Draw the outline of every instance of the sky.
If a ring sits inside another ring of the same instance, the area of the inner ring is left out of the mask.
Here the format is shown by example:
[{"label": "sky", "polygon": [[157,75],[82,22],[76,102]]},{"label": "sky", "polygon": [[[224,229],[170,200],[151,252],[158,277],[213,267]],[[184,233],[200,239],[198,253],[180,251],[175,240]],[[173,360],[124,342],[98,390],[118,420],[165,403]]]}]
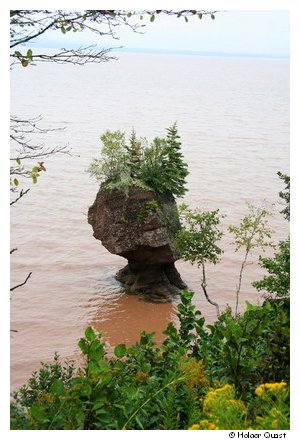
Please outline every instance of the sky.
[{"label": "sky", "polygon": [[[270,56],[289,57],[290,48],[289,33],[289,11],[280,10],[254,11],[239,11],[229,10],[216,13],[216,19],[212,20],[209,15],[205,16],[200,21],[197,16],[190,18],[188,23],[182,18],[160,15],[156,16],[154,22],[150,23],[149,16],[139,23],[147,23],[142,34],[133,33],[127,26],[121,26],[116,30],[120,40],[114,40],[110,38],[101,37],[99,47],[116,47],[123,46],[124,50],[178,52],[212,54],[222,54]],[[56,31],[46,34],[39,39],[35,46],[46,47],[67,47],[99,43],[99,39],[89,32],[60,34]]]}]

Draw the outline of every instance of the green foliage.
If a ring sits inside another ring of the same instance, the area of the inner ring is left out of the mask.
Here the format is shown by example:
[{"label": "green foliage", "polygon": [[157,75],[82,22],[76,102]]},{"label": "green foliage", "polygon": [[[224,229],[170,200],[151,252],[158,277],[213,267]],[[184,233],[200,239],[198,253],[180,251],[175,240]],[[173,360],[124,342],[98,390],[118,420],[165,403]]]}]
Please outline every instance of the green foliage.
[{"label": "green foliage", "polygon": [[97,333],[90,327],[85,330],[85,337],[78,342],[84,358],[84,367],[75,370],[74,366],[62,366],[56,357],[54,364],[43,365],[40,371],[34,374],[27,384],[14,394],[11,406],[11,429],[67,429],[101,430],[134,429],[246,429],[251,426],[255,429],[288,429],[288,386],[281,381],[288,378],[288,351],[283,352],[283,347],[288,348],[288,332],[283,333],[283,328],[288,330],[288,313],[282,302],[274,303],[267,302],[261,307],[248,304],[245,314],[234,320],[230,310],[226,310],[214,324],[206,328],[201,314],[192,303],[193,293],[184,290],[178,309],[179,329],[170,323],[165,331],[166,339],[160,347],[153,341],[154,333],[141,333],[139,342],[130,347],[120,344],[114,348],[115,357],[107,357],[101,333]]},{"label": "green foliage", "polygon": [[241,221],[239,226],[234,226],[232,225],[228,227],[229,232],[233,234],[234,238],[234,242],[236,246],[236,251],[242,248],[248,253],[255,248],[259,248],[263,249],[271,245],[270,239],[272,235],[272,231],[268,225],[268,217],[272,214],[265,207],[261,208],[248,204],[249,214],[243,217]]},{"label": "green foliage", "polygon": [[31,406],[45,393],[49,392],[54,381],[60,380],[68,387],[75,371],[74,363],[73,361],[61,364],[58,354],[55,353],[54,362],[50,364],[48,363],[42,363],[39,371],[33,373],[32,377],[28,380],[27,384],[23,386],[15,393],[13,393],[13,398],[22,401],[23,405],[27,407]]},{"label": "green foliage", "polygon": [[102,157],[93,161],[88,169],[91,176],[95,176],[100,182],[106,181],[108,186],[116,181],[123,181],[127,178],[130,179],[130,175],[129,170],[126,164],[127,152],[125,141],[125,134],[119,131],[112,132],[107,130],[100,138],[103,145],[101,152]]},{"label": "green foliage", "polygon": [[171,193],[175,196],[181,197],[186,193],[185,182],[185,178],[188,174],[187,165],[184,161],[180,149],[181,145],[175,123],[172,127],[167,130],[167,137],[162,139],[156,137],[148,147],[145,139],[138,139],[135,132],[133,130],[127,144],[125,138],[125,133],[119,131],[113,132],[108,131],[101,136],[103,146],[100,159],[94,159],[87,170],[91,176],[95,176],[101,183],[103,189],[115,189],[127,192],[131,186],[137,186],[154,191],[157,193]]},{"label": "green foliage", "polygon": [[166,179],[165,183],[166,191],[169,191],[176,196],[181,197],[185,194],[186,190],[185,186],[186,182],[186,178],[188,174],[187,165],[184,160],[181,150],[181,144],[179,135],[178,135],[176,123],[174,125],[167,129],[166,145],[162,162],[162,166]]},{"label": "green foliage", "polygon": [[254,282],[253,285],[256,289],[260,291],[264,291],[276,297],[288,297],[290,293],[290,237],[288,239],[279,243],[279,251],[275,254],[273,258],[265,258],[260,256],[259,263],[262,268],[266,269],[269,275],[264,276],[262,280]]},{"label": "green foliage", "polygon": [[[252,285],[260,291],[262,290],[266,292],[271,296],[276,296],[274,298],[289,297],[290,291],[290,236],[285,241],[281,241],[278,245],[278,251],[273,258],[264,258],[260,256],[259,263],[262,268],[266,269],[269,275],[265,275],[262,280],[254,282]],[[281,212],[287,220],[290,220],[290,177],[279,172],[276,174],[283,180],[286,185],[285,190],[280,192],[279,195],[286,203],[286,208],[281,211]]]},{"label": "green foliage", "polygon": [[222,237],[223,233],[219,230],[220,219],[223,217],[219,214],[219,210],[211,211],[193,211],[189,209],[187,205],[183,204],[179,206],[179,213],[183,228],[177,233],[174,243],[180,254],[181,258],[192,263],[197,265],[199,267],[206,262],[216,264],[219,260],[220,256],[223,252],[217,243]]},{"label": "green foliage", "polygon": [[168,336],[163,345],[168,348],[172,347],[172,348],[176,347],[176,350],[180,351],[183,356],[186,352],[189,355],[193,355],[196,359],[200,360],[202,357],[201,351],[202,343],[200,344],[201,338],[205,339],[206,335],[204,328],[205,319],[202,316],[201,312],[192,304],[193,292],[189,291],[182,291],[181,296],[181,302],[177,307],[177,314],[180,324],[179,331],[171,321],[164,332],[164,334]]},{"label": "green foliage", "polygon": [[150,213],[155,213],[158,211],[159,207],[159,203],[157,200],[153,199],[145,203],[145,205],[142,209],[141,208],[137,214],[137,216],[142,222],[146,220],[146,219]]},{"label": "green foliage", "polygon": [[[13,169],[12,175],[16,174],[19,176],[23,176],[27,178],[29,177],[35,185],[37,182],[38,177],[40,177],[40,172],[45,171],[46,171],[46,169],[44,165],[44,162],[37,162],[37,165],[35,165],[30,169],[25,170],[19,158],[16,159],[17,167]],[[11,187],[14,191],[14,187],[15,187],[19,186],[21,182],[20,182],[19,178],[15,178],[10,180]]]},{"label": "green foliage", "polygon": [[290,220],[290,177],[280,172],[277,173],[277,174],[281,180],[285,183],[285,191],[280,191],[279,193],[280,199],[281,197],[286,204],[286,206],[281,212],[288,221]]},{"label": "green foliage", "polygon": [[[285,347],[289,346],[288,338],[289,332],[289,318],[288,311],[284,310],[282,306],[267,302],[261,307],[248,304],[245,313],[234,318],[230,309],[225,310],[216,322],[207,328],[212,332],[209,339],[213,349],[206,345],[207,358],[206,363],[211,380],[216,379],[233,384],[238,394],[247,397],[252,387],[265,380],[276,380],[288,377],[289,358],[281,355],[278,343]],[[268,364],[272,371],[266,372]],[[283,348],[286,355],[288,350]],[[272,339],[273,345],[269,344]],[[275,341],[277,335],[279,340]]]},{"label": "green foliage", "polygon": [[166,140],[161,138],[156,137],[148,147],[144,151],[143,161],[141,163],[140,173],[140,177],[141,181],[145,183],[148,187],[154,189],[155,192],[161,193],[165,192],[168,185],[168,180],[162,165],[165,156],[166,144]]},{"label": "green foliage", "polygon": [[216,307],[217,315],[220,313],[218,304],[210,299],[207,291],[206,274],[206,263],[211,263],[216,264],[219,260],[221,253],[223,252],[217,243],[222,237],[223,234],[219,228],[220,220],[223,217],[219,214],[219,210],[211,211],[191,211],[186,204],[182,204],[179,208],[180,217],[183,227],[177,234],[174,240],[174,245],[178,252],[181,258],[194,264],[201,268],[201,286],[207,301]]},{"label": "green foliage", "polygon": [[248,258],[251,252],[256,248],[264,249],[269,246],[274,247],[271,241],[272,231],[268,225],[268,217],[272,214],[264,207],[261,208],[248,204],[249,214],[243,217],[239,226],[234,226],[232,225],[228,227],[229,232],[233,234],[234,238],[234,242],[237,252],[240,248],[244,250],[244,255],[239,274],[239,280],[236,291],[236,297],[235,316],[237,316],[239,303],[239,295],[241,290],[243,274],[247,263]]}]

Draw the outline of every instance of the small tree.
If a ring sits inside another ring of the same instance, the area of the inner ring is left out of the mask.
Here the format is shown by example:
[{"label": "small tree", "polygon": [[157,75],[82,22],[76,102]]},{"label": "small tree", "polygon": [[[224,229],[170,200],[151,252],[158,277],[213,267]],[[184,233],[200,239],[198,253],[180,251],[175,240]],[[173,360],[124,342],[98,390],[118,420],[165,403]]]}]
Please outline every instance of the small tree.
[{"label": "small tree", "polygon": [[103,145],[100,159],[94,159],[87,170],[91,176],[95,176],[98,181],[107,188],[124,188],[124,186],[129,185],[131,180],[130,169],[127,162],[128,154],[125,138],[125,133],[120,131],[112,132],[108,130],[100,137]]},{"label": "small tree", "polygon": [[201,286],[207,301],[216,307],[218,317],[220,313],[218,304],[210,299],[207,291],[206,268],[207,263],[217,264],[223,251],[217,244],[223,234],[219,228],[221,215],[219,214],[219,210],[209,211],[192,211],[184,204],[180,206],[180,217],[183,223],[183,227],[177,234],[174,241],[174,244],[182,259],[198,266],[201,270]]},{"label": "small tree", "polygon": [[140,175],[140,169],[143,156],[143,151],[142,140],[137,138],[135,130],[133,129],[129,138],[129,143],[128,147],[126,144],[126,149],[128,153],[127,162],[128,167],[130,168],[130,173],[132,178],[134,179],[138,179]]},{"label": "small tree", "polygon": [[279,243],[279,252],[275,253],[274,258],[264,258],[260,256],[259,260],[260,266],[268,271],[269,275],[264,276],[262,280],[254,282],[253,285],[258,291],[264,290],[270,294],[272,294],[276,297],[288,297],[290,293],[290,239],[288,239]]},{"label": "small tree", "polygon": [[256,248],[264,249],[269,246],[273,246],[270,240],[273,231],[268,226],[268,218],[271,214],[266,208],[258,208],[248,203],[249,214],[243,217],[239,226],[229,226],[228,231],[234,235],[234,243],[236,246],[236,252],[240,249],[244,249],[244,258],[243,258],[239,274],[239,281],[236,290],[236,294],[235,317],[237,317],[239,302],[239,296],[241,289],[243,275],[250,253]]},{"label": "small tree", "polygon": [[187,189],[185,188],[186,182],[186,178],[188,174],[187,164],[184,161],[183,155],[181,151],[181,147],[180,136],[178,135],[176,123],[174,125],[167,129],[166,147],[162,164],[163,171],[168,189],[170,191],[176,196],[181,197],[186,193]]},{"label": "small tree", "polygon": [[167,181],[164,177],[163,160],[166,146],[166,142],[164,138],[155,137],[150,145],[145,149],[143,161],[142,160],[140,171],[140,177],[143,182],[150,188],[154,189],[155,192],[161,193],[166,192],[167,188]]},{"label": "small tree", "polygon": [[[270,294],[272,294],[276,297],[288,297],[290,293],[290,236],[287,240],[279,242],[279,251],[275,254],[273,258],[266,258],[260,257],[259,261],[261,266],[268,271],[269,275],[265,276],[262,280],[254,282],[253,286],[259,290],[264,290]],[[284,182],[286,184],[285,191],[280,191],[279,195],[286,203],[286,207],[281,212],[288,221],[290,220],[290,177],[279,172],[277,174]]]}]

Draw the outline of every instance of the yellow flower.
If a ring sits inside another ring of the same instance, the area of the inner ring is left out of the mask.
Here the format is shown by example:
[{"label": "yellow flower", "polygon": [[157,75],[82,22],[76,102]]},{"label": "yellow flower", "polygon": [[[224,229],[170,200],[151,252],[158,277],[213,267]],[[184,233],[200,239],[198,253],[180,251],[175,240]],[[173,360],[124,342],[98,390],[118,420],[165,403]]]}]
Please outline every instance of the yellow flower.
[{"label": "yellow flower", "polygon": [[214,403],[218,401],[222,401],[232,400],[234,396],[234,389],[231,385],[227,384],[222,387],[208,392],[204,400],[203,409],[207,413],[211,408]]},{"label": "yellow flower", "polygon": [[198,423],[200,424],[195,424],[191,426],[188,430],[216,430],[218,429],[215,423],[209,421],[209,420],[202,420]]},{"label": "yellow flower", "polygon": [[199,422],[200,429],[205,430],[203,429],[210,430],[214,430],[218,429],[216,425],[212,422],[210,422],[207,420],[203,420]]},{"label": "yellow flower", "polygon": [[255,391],[255,393],[257,396],[261,396],[263,394],[267,391],[269,391],[272,393],[276,393],[281,391],[287,387],[287,383],[285,382],[281,382],[279,383],[270,383],[262,384],[257,387]]},{"label": "yellow flower", "polygon": [[189,428],[187,429],[190,430],[199,430],[199,424],[195,424],[193,425]]}]

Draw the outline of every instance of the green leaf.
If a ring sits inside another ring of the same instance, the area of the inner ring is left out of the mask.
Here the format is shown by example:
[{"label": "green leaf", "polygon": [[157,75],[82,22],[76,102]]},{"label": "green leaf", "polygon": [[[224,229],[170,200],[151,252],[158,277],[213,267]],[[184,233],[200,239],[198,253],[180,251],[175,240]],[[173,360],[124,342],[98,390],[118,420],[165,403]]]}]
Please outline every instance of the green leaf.
[{"label": "green leaf", "polygon": [[18,158],[17,157],[16,161],[19,166],[21,164],[21,160]]},{"label": "green leaf", "polygon": [[32,59],[32,50],[30,49],[28,49],[27,54],[26,53],[27,58]]},{"label": "green leaf", "polygon": [[155,19],[155,15],[152,15],[150,18],[150,22],[154,22]]},{"label": "green leaf", "polygon": [[37,183],[37,179],[36,175],[32,175],[32,180],[35,185]]},{"label": "green leaf", "polygon": [[93,340],[90,346],[90,350],[92,353],[100,351],[103,352],[103,347],[100,341],[98,340]]},{"label": "green leaf", "polygon": [[89,359],[92,361],[97,362],[102,359],[104,355],[104,351],[103,346],[99,346],[101,347],[96,351],[92,352],[90,350],[89,355]]},{"label": "green leaf", "polygon": [[98,370],[102,372],[109,370],[109,366],[107,362],[103,359],[101,359],[101,360],[97,362]]},{"label": "green leaf", "polygon": [[97,383],[97,387],[101,387],[106,385],[112,380],[113,376],[113,375],[109,373],[110,374],[104,374]]},{"label": "green leaf", "polygon": [[184,17],[186,22],[188,22],[188,17],[186,16]]},{"label": "green leaf", "polygon": [[143,365],[142,363],[141,370],[141,371],[145,373],[149,373],[151,370],[151,364],[149,363],[144,363]]},{"label": "green leaf", "polygon": [[24,56],[20,53],[22,52],[16,51],[15,50],[15,54],[18,58],[22,58]]},{"label": "green leaf", "polygon": [[135,419],[137,423],[141,429],[142,430],[144,430],[145,429],[140,420],[137,415],[135,418]]},{"label": "green leaf", "polygon": [[86,382],[84,382],[81,387],[80,390],[82,394],[82,395],[86,396],[90,396],[92,393],[92,388],[90,384]]},{"label": "green leaf", "polygon": [[96,336],[94,330],[90,326],[86,328],[85,332],[85,336],[88,341],[90,341],[90,342],[95,340]]},{"label": "green leaf", "polygon": [[120,358],[126,355],[127,354],[127,350],[125,344],[120,344],[116,346],[114,350],[114,354],[118,357]]},{"label": "green leaf", "polygon": [[52,394],[59,395],[63,395],[65,391],[63,382],[62,381],[57,379],[52,384],[50,390]]},{"label": "green leaf", "polygon": [[89,351],[89,346],[86,340],[82,338],[81,338],[78,343],[78,345],[80,348],[83,354],[87,354]]},{"label": "green leaf", "polygon": [[213,14],[211,14],[211,19],[214,20],[215,20],[215,15]]},{"label": "green leaf", "polygon": [[91,359],[88,363],[88,368],[89,374],[92,373],[98,373],[99,371],[98,365],[96,361],[92,360]]},{"label": "green leaf", "polygon": [[41,407],[37,405],[33,405],[30,410],[31,416],[35,419],[41,422],[46,421],[48,420],[44,411]]},{"label": "green leaf", "polygon": [[17,186],[19,185],[19,183],[18,179],[15,178],[13,181],[14,185]]}]

